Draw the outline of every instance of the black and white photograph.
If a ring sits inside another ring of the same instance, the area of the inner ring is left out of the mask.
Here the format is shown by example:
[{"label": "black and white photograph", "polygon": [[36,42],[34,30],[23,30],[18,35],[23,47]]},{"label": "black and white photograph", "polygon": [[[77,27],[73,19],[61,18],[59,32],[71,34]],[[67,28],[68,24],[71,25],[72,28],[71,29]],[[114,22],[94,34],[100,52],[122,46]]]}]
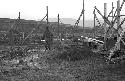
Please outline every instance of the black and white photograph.
[{"label": "black and white photograph", "polygon": [[0,81],[125,81],[125,0],[0,0]]}]

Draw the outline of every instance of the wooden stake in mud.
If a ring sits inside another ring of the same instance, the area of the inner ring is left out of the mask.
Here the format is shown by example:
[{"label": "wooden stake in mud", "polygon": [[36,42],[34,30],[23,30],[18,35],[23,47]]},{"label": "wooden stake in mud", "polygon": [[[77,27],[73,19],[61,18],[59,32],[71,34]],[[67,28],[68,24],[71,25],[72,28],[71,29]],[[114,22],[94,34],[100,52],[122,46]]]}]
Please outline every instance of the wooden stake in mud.
[{"label": "wooden stake in mud", "polygon": [[84,0],[83,1],[83,37],[85,34],[85,29],[84,31],[85,22],[84,24],[85,16],[84,11],[85,13],[84,6]]},{"label": "wooden stake in mud", "polygon": [[18,17],[20,21],[20,11],[19,13],[19,17]]},{"label": "wooden stake in mud", "polygon": [[[117,3],[117,17],[118,15],[117,22],[117,27],[119,27],[120,23],[120,0],[118,0]],[[119,44],[117,46],[117,50],[120,50],[120,41]],[[119,35],[117,35],[117,40],[119,37]]]},{"label": "wooden stake in mud", "polygon": [[46,13],[47,19],[46,18],[47,21],[47,26],[48,24],[48,5],[47,8],[47,15]]},{"label": "wooden stake in mud", "polygon": [[113,6],[113,1],[112,4],[112,23],[113,21],[113,13],[114,15],[113,11],[114,7]]},{"label": "wooden stake in mud", "polygon": [[58,38],[60,37],[59,34],[60,36],[59,29],[59,13],[58,16]]},{"label": "wooden stake in mud", "polygon": [[21,27],[20,24],[20,12],[19,12],[17,20],[17,22],[15,22],[16,25],[14,29],[16,30],[20,30],[21,31],[19,27]]},{"label": "wooden stake in mud", "polygon": [[[114,14],[113,11],[114,7],[113,6],[113,1],[112,4],[112,11],[111,12],[112,16],[111,19],[112,17],[111,26],[113,28],[113,22],[114,16],[113,18]],[[111,31],[110,38],[113,34],[113,30],[112,28]]]},{"label": "wooden stake in mud", "polygon": [[[104,32],[105,30],[104,39],[104,49],[106,49],[106,44],[107,34],[106,36],[107,26],[106,28],[107,25],[105,19],[104,22]],[[107,13],[107,3],[104,3],[104,16],[106,19]]]},{"label": "wooden stake in mud", "polygon": [[96,34],[95,27],[96,29],[95,24],[95,8],[93,12],[94,16],[94,37]]}]

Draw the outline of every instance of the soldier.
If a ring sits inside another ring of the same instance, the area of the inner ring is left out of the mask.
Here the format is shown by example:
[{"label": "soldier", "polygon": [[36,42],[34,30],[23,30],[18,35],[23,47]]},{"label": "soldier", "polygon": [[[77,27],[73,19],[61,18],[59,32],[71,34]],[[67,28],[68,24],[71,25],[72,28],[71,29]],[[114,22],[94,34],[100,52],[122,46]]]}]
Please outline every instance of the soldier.
[{"label": "soldier", "polygon": [[45,41],[46,42],[45,45],[46,50],[49,50],[47,49],[51,50],[51,46],[53,39],[53,35],[50,31],[48,26],[47,25],[45,32],[43,34],[43,38]]}]

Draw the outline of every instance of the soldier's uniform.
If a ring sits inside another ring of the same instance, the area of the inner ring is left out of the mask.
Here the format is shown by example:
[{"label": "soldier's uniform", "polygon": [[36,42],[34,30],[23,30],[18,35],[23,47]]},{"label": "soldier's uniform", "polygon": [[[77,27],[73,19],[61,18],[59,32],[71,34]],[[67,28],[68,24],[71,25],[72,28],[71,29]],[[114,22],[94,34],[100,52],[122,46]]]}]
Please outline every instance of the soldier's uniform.
[{"label": "soldier's uniform", "polygon": [[49,50],[47,49],[51,50],[51,47],[53,39],[53,34],[49,31],[48,26],[47,26],[45,31],[43,35],[43,38],[45,41],[46,42],[45,45],[46,50]]}]

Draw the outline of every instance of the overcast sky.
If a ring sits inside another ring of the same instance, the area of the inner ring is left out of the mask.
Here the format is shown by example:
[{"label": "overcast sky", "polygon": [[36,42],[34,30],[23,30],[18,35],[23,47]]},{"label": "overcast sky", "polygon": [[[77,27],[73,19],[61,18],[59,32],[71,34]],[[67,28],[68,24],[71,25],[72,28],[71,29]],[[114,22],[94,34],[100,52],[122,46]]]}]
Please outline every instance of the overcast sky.
[{"label": "overcast sky", "polygon": [[[0,0],[0,18],[17,18],[18,16],[18,12],[21,12],[21,18],[26,19],[33,19],[38,20],[36,19],[41,19],[45,16],[46,12],[46,6],[48,6],[49,10],[49,18],[56,18],[58,13],[59,13],[61,18],[73,18],[77,19],[79,16],[83,6],[82,3],[83,5],[83,0]],[[111,9],[111,5],[113,1],[116,8],[116,4],[117,0],[85,0],[85,18],[86,20],[90,20],[93,19],[93,10],[94,6],[98,6],[97,7],[103,14],[103,9],[104,3],[107,3],[108,11],[108,13]],[[125,14],[125,10],[124,9],[121,13]],[[121,3],[124,0],[120,0]]]}]

